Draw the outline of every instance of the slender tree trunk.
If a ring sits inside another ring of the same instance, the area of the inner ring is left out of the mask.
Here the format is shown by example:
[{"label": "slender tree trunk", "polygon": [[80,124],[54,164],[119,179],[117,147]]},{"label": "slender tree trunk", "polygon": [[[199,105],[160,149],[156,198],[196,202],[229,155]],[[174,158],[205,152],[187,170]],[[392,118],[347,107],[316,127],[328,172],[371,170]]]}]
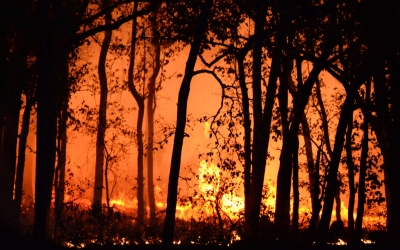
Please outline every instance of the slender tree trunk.
[{"label": "slender tree trunk", "polygon": [[182,149],[186,122],[187,108],[187,103],[190,90],[190,85],[194,72],[194,68],[201,44],[206,34],[208,21],[209,12],[213,2],[212,0],[206,0],[202,6],[200,16],[199,14],[189,55],[186,65],[184,78],[183,78],[178,98],[177,123],[174,141],[168,187],[167,209],[165,219],[162,243],[166,245],[171,245],[173,241],[175,218],[177,199],[177,189],[180,169]]},{"label": "slender tree trunk", "polygon": [[109,190],[108,173],[109,155],[107,151],[106,147],[104,147],[106,152],[106,161],[104,173],[105,181],[106,197],[106,203],[109,213],[110,211],[110,205]]},{"label": "slender tree trunk", "polygon": [[249,199],[250,191],[251,175],[250,177],[251,169],[251,122],[249,108],[249,103],[248,90],[246,84],[245,78],[244,61],[244,55],[237,56],[239,72],[239,79],[240,87],[242,95],[243,123],[244,131],[245,131],[244,138],[244,180],[245,208],[245,222],[248,223],[249,221],[249,215],[250,211],[249,206]]},{"label": "slender tree trunk", "polygon": [[[362,148],[360,164],[359,184],[358,201],[357,216],[355,225],[354,238],[354,242],[359,243],[361,242],[362,227],[362,223],[364,212],[364,206],[366,198],[366,194],[365,181],[367,168],[368,147],[369,121],[368,117],[369,117],[368,111],[367,109],[365,114],[364,112],[364,118],[363,131],[364,133],[362,143]],[[371,85],[369,81],[366,87],[366,103],[369,104],[370,94],[370,89]]]},{"label": "slender tree trunk", "polygon": [[59,145],[58,152],[59,152],[57,165],[58,173],[58,178],[56,178],[56,198],[55,202],[56,206],[56,211],[58,218],[57,220],[61,218],[63,212],[65,185],[66,158],[67,134],[68,107],[69,99],[69,93],[63,102],[59,122],[59,128],[58,135]]},{"label": "slender tree trunk", "polygon": [[[134,81],[134,73],[135,57],[136,31],[137,21],[135,17],[132,23],[132,32],[131,47],[130,62],[128,76],[128,87],[131,93],[135,99],[138,105],[137,131],[138,153],[137,163],[138,169],[137,184],[138,182],[138,194],[137,192],[138,200],[138,204],[137,221],[141,224],[143,223],[144,213],[144,200],[143,193],[144,189],[143,178],[143,132],[142,127],[144,115],[144,102],[145,98],[140,95],[135,86]],[[137,12],[137,3],[134,7],[134,12]]]},{"label": "slender tree trunk", "polygon": [[15,218],[15,207],[13,207],[14,199],[14,187],[16,163],[16,158],[19,120],[20,106],[20,96],[18,99],[16,93],[9,104],[2,107],[7,107],[5,121],[3,129],[3,146],[0,157],[0,172],[1,170],[0,179],[0,221],[1,227],[10,228],[14,227],[15,222],[17,218]]},{"label": "slender tree trunk", "polygon": [[350,119],[347,126],[346,139],[346,143],[345,145],[347,157],[346,162],[348,168],[349,184],[349,190],[350,194],[349,195],[348,216],[348,242],[352,242],[353,237],[354,233],[354,218],[353,214],[354,212],[355,192],[356,192],[355,188],[354,179],[354,165],[352,155],[352,147],[351,149],[352,139],[353,121],[354,120]]},{"label": "slender tree trunk", "polygon": [[[323,102],[322,98],[320,85],[321,83],[317,84],[316,85],[316,94],[319,106],[320,106],[320,113],[322,124],[325,140],[325,144],[328,154],[331,160],[333,154],[330,142],[329,132],[327,115],[326,112]],[[336,219],[337,221],[341,221],[341,204],[339,188],[338,188],[335,195],[336,211]]]},{"label": "slender tree trunk", "polygon": [[294,144],[293,147],[293,195],[294,197],[293,210],[292,229],[295,234],[297,234],[299,229],[298,220],[299,222],[299,174],[298,172],[299,168],[298,157],[299,143],[298,138],[297,136]]},{"label": "slender tree trunk", "polygon": [[309,226],[308,231],[308,238],[312,241],[314,240],[315,236],[316,229],[317,223],[319,219],[319,214],[321,209],[321,205],[319,196],[320,194],[319,181],[320,177],[319,170],[320,161],[321,157],[322,145],[318,148],[317,155],[317,157],[315,165],[314,174],[315,174],[314,179],[315,179],[314,188],[314,194],[312,206],[312,215]]},{"label": "slender tree trunk", "polygon": [[[283,71],[280,76],[279,96],[279,104],[281,116],[282,130],[282,135],[283,139],[282,150],[280,159],[281,164],[282,163],[286,160],[283,157],[287,156],[287,151],[292,156],[294,148],[293,142],[295,138],[291,138],[289,134],[288,107],[288,77],[291,77],[291,73],[293,66],[293,61],[287,58],[282,59],[282,64]],[[277,197],[282,198],[282,179],[285,174],[289,174],[287,181],[289,181],[289,184],[284,182],[290,186],[285,187],[285,191],[289,191],[289,198],[286,202],[284,209],[289,209],[285,213],[281,210],[276,209],[276,225],[278,225],[279,237],[285,235],[289,232],[290,226],[290,191],[292,178],[292,174],[293,166],[292,157],[290,157],[290,163],[282,164],[281,166],[290,166],[290,173],[287,169],[281,168],[279,169],[278,178],[278,182],[280,186],[279,193],[277,188]]]},{"label": "slender tree trunk", "polygon": [[31,109],[34,103],[32,97],[26,96],[26,104],[25,109],[23,115],[22,126],[21,131],[19,136],[18,155],[17,171],[16,175],[15,188],[15,200],[16,216],[18,220],[17,223],[19,228],[19,218],[21,210],[22,197],[23,189],[23,179],[25,163],[25,158],[26,144],[29,131]]},{"label": "slender tree trunk", "polygon": [[255,24],[255,33],[256,39],[253,46],[253,81],[252,85],[253,89],[253,120],[254,126],[253,133],[252,170],[252,174],[249,199],[250,211],[249,217],[250,221],[248,224],[250,227],[250,237],[252,242],[256,242],[258,239],[258,223],[260,210],[258,203],[258,190],[262,189],[264,177],[263,173],[266,164],[262,164],[263,142],[264,144],[263,129],[262,97],[261,82],[262,60],[262,41],[261,33],[263,32],[264,22],[262,17],[263,13],[262,3],[259,1],[256,3],[261,5],[257,10]]},{"label": "slender tree trunk", "polygon": [[344,136],[347,128],[348,120],[352,119],[351,114],[352,116],[354,101],[354,94],[355,90],[351,89],[347,95],[347,96],[343,106],[337,129],[333,154],[331,160],[328,174],[327,179],[327,185],[326,189],[323,209],[323,213],[319,224],[317,238],[317,244],[326,244],[328,237],[328,233],[335,194],[337,189],[337,173],[341,156],[342,148],[343,150]]},{"label": "slender tree trunk", "polygon": [[[106,128],[107,118],[106,116],[107,108],[108,88],[106,71],[105,67],[106,59],[108,51],[112,36],[112,30],[104,31],[104,39],[101,48],[98,66],[98,70],[100,85],[100,98],[99,113],[97,130],[96,153],[95,181],[94,188],[93,203],[92,205],[98,209],[100,209],[102,201],[103,186],[104,164],[104,151],[105,143],[104,141]],[[106,23],[109,23],[110,17],[106,17]]]},{"label": "slender tree trunk", "polygon": [[315,204],[314,203],[315,181],[316,183],[315,177],[314,162],[312,148],[310,131],[307,119],[305,115],[304,116],[302,122],[303,138],[304,138],[306,153],[307,161],[308,175],[310,183],[310,190],[311,204]]},{"label": "slender tree trunk", "polygon": [[144,150],[143,143],[143,130],[142,125],[143,127],[144,111],[144,99],[140,98],[137,102],[139,107],[137,122],[137,130],[138,152],[138,157],[137,161],[138,169],[138,174],[137,178],[138,186],[138,206],[137,221],[141,224],[143,223],[144,217],[144,195],[143,197],[144,190],[144,186],[143,169],[144,171],[143,162],[143,154]]},{"label": "slender tree trunk", "polygon": [[[148,134],[147,161],[148,189],[149,202],[150,212],[150,221],[152,225],[155,222],[156,210],[154,192],[154,186],[153,161],[154,123],[154,118],[155,104],[153,108],[153,104],[155,103],[155,96],[156,80],[160,70],[160,45],[157,38],[154,45],[155,50],[155,54],[154,61],[155,59],[155,64],[152,75],[149,81],[148,88],[149,95],[147,101],[147,112]],[[154,22],[152,22],[153,36],[157,33],[156,30],[156,26]],[[156,12],[153,17],[156,19]]]},{"label": "slender tree trunk", "polygon": [[[3,139],[4,135],[3,137],[4,132],[3,131],[5,124],[5,116],[4,111],[5,107],[2,105],[0,105],[0,157],[2,153]],[[1,162],[1,157],[0,160]]]},{"label": "slender tree trunk", "polygon": [[285,236],[289,230],[290,216],[290,196],[292,165],[292,156],[291,143],[297,135],[300,123],[303,119],[304,111],[308,101],[313,85],[317,81],[319,73],[320,73],[323,67],[323,63],[328,56],[330,50],[330,46],[327,46],[327,50],[323,52],[318,61],[314,63],[313,68],[309,76],[303,86],[297,91],[293,101],[293,116],[288,135],[288,140],[284,141],[282,146],[282,150],[280,158],[280,165],[278,174],[277,185],[276,205],[275,224],[278,226],[280,235]]},{"label": "slender tree trunk", "polygon": [[[390,56],[390,62],[385,62],[385,56],[379,49],[380,45],[377,45],[375,49],[381,53],[376,52],[374,57],[376,61],[373,76],[376,105],[377,123],[377,134],[381,150],[384,157],[384,168],[387,214],[388,214],[387,225],[390,240],[395,241],[400,233],[400,214],[396,211],[400,211],[400,199],[396,198],[400,196],[400,189],[398,184],[400,181],[400,172],[398,167],[399,163],[398,156],[400,135],[398,131],[399,124],[398,117],[399,104],[398,99],[400,92],[396,83],[400,78],[397,71],[399,63],[396,59],[396,54]],[[387,63],[390,63],[390,79],[389,77],[390,90],[386,89],[388,85],[386,77],[387,73],[385,69]]]},{"label": "slender tree trunk", "polygon": [[277,80],[280,70],[280,64],[281,50],[280,43],[276,42],[272,55],[272,62],[264,107],[262,111],[261,85],[262,49],[262,34],[264,18],[262,11],[256,15],[262,15],[257,17],[255,32],[256,40],[253,47],[253,121],[254,125],[253,136],[252,167],[249,200],[249,223],[245,223],[250,227],[249,229],[251,241],[256,244],[258,239],[258,234],[260,209],[265,171],[266,160],[268,153],[268,149],[273,108],[275,100],[275,96],[277,85]]}]

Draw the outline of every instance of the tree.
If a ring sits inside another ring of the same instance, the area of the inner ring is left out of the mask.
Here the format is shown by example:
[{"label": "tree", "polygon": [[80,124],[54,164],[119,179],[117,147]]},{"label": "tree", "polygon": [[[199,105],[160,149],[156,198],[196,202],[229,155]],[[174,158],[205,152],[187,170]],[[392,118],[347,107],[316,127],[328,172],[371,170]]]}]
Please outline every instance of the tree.
[{"label": "tree", "polygon": [[161,47],[159,41],[157,41],[156,36],[158,32],[156,28],[157,12],[153,12],[153,19],[151,23],[153,38],[155,38],[153,42],[153,46],[155,51],[154,59],[155,63],[153,68],[153,72],[150,78],[148,85],[147,113],[147,119],[148,129],[147,134],[148,138],[147,155],[147,166],[148,190],[150,213],[150,220],[153,225],[155,221],[156,210],[154,193],[153,172],[153,161],[154,127],[154,113],[156,106],[155,92],[156,90],[156,80],[160,70],[160,53]]},{"label": "tree", "polygon": [[[108,30],[104,32],[104,39],[101,48],[98,66],[98,71],[100,86],[100,98],[99,113],[97,133],[96,150],[96,156],[95,179],[93,201],[92,205],[100,208],[102,203],[103,183],[104,168],[105,146],[105,141],[104,139],[106,130],[107,116],[107,108],[108,88],[106,71],[105,67],[106,59],[112,36],[112,30]],[[106,24],[110,24],[111,13],[107,13],[105,19]],[[108,6],[108,1],[103,1],[104,7],[107,8]]]},{"label": "tree", "polygon": [[165,218],[162,243],[166,245],[171,245],[173,241],[177,195],[177,189],[181,159],[182,148],[185,131],[187,107],[187,102],[190,89],[190,83],[194,74],[194,68],[201,44],[206,35],[209,12],[213,2],[212,0],[206,0],[201,6],[201,11],[198,17],[189,54],[189,57],[186,64],[185,73],[181,86],[178,99],[177,122],[172,156],[171,161],[171,166],[168,185],[167,209]]}]

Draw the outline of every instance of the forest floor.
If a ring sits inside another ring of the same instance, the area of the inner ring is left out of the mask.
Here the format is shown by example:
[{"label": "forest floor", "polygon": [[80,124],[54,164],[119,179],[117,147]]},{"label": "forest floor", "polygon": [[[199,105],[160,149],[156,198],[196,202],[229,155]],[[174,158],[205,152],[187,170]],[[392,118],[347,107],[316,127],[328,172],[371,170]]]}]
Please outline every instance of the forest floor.
[{"label": "forest floor", "polygon": [[228,247],[207,245],[173,245],[171,246],[157,245],[105,245],[101,246],[96,244],[88,245],[83,248],[68,247],[49,243],[41,246],[35,245],[25,242],[17,242],[12,240],[6,243],[2,242],[0,245],[0,250],[35,250],[39,249],[44,250],[66,250],[73,249],[96,250],[127,250],[131,249],[138,250],[243,250],[281,250],[285,249],[296,250],[349,250],[399,250],[399,243],[372,244],[354,245],[353,246],[347,245],[336,245],[314,246],[309,246],[294,244],[241,244],[236,244]]}]

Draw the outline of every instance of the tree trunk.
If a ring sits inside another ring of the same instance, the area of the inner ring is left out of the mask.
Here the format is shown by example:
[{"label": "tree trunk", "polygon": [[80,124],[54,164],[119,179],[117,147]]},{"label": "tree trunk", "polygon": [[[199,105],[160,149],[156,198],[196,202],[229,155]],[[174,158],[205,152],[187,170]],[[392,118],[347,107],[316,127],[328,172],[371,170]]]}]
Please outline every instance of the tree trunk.
[{"label": "tree trunk", "polygon": [[20,96],[17,100],[17,94],[8,105],[4,105],[3,108],[7,107],[3,130],[3,146],[0,157],[0,169],[1,173],[0,178],[0,222],[4,227],[10,223],[16,218],[11,218],[16,210],[13,209],[14,193],[14,187],[17,151],[18,129],[19,124],[20,102]]},{"label": "tree trunk", "polygon": [[[149,95],[147,101],[147,112],[148,134],[147,161],[148,188],[148,192],[150,212],[150,223],[154,225],[156,213],[156,209],[154,193],[154,184],[153,163],[153,159],[154,125],[154,113],[156,106],[155,104],[153,108],[153,104],[155,103],[155,96],[156,80],[160,70],[160,45],[157,39],[154,45],[155,50],[155,54],[154,61],[155,59],[155,64],[152,75],[149,81],[148,87],[148,91]],[[155,21],[152,22],[153,36],[155,36],[156,32],[156,28]],[[156,21],[156,12],[154,15]]]},{"label": "tree trunk", "polygon": [[250,177],[251,169],[251,122],[249,108],[249,103],[248,90],[246,84],[245,78],[244,61],[244,55],[238,55],[237,59],[239,71],[239,80],[242,97],[243,121],[244,133],[244,184],[245,206],[245,222],[248,223],[249,221],[249,215],[250,211],[249,206],[249,199],[250,191],[251,175]]},{"label": "tree trunk", "polygon": [[[359,184],[358,201],[357,216],[355,225],[354,238],[354,242],[361,243],[362,226],[362,222],[364,213],[364,206],[366,198],[366,194],[365,181],[367,169],[368,168],[367,163],[368,151],[369,117],[369,111],[365,109],[364,118],[363,131],[364,133],[362,143],[362,148],[360,164]],[[369,81],[366,85],[366,96],[365,100],[366,104],[369,104],[370,94],[370,89],[371,85]]]},{"label": "tree trunk", "polygon": [[[106,114],[107,108],[108,88],[106,71],[105,67],[106,59],[108,51],[112,36],[112,30],[108,30],[104,32],[104,39],[101,48],[98,66],[98,70],[100,85],[100,100],[98,122],[97,130],[96,153],[95,181],[94,188],[93,203],[92,205],[97,209],[101,209],[103,188],[104,162],[104,153],[105,141],[104,143],[107,120]],[[106,17],[106,23],[109,23],[110,17]]]},{"label": "tree trunk", "polygon": [[17,227],[19,227],[19,220],[21,209],[22,198],[23,188],[23,179],[25,163],[25,158],[26,144],[29,131],[31,109],[34,103],[31,96],[26,95],[26,104],[25,109],[23,115],[22,126],[21,131],[19,136],[18,155],[17,171],[16,175],[15,188],[15,200],[14,200],[16,211],[15,215],[18,219],[17,223]]},{"label": "tree trunk", "polygon": [[319,215],[321,208],[321,204],[319,196],[320,194],[319,181],[320,177],[319,170],[320,161],[321,157],[322,145],[318,148],[317,155],[317,157],[315,165],[314,174],[315,174],[314,179],[316,180],[314,184],[314,196],[312,206],[312,215],[309,226],[308,231],[308,239],[312,241],[314,240],[315,236],[316,229],[317,223],[319,219]]},{"label": "tree trunk", "polygon": [[[328,123],[328,121],[326,111],[323,103],[320,86],[321,83],[317,84],[316,85],[316,94],[319,106],[320,106],[320,113],[322,124],[325,140],[325,145],[330,159],[332,159],[332,154],[333,154],[330,142]],[[339,188],[338,188],[335,195],[336,211],[336,219],[337,221],[341,221],[341,204]]]},{"label": "tree trunk", "polygon": [[[59,1],[52,4],[50,0],[38,1],[38,16],[42,22],[39,28],[37,61],[38,71],[37,104],[37,143],[36,166],[35,212],[33,235],[35,242],[40,244],[44,243],[46,235],[46,221],[50,206],[56,154],[57,123],[60,88],[60,79],[63,73],[61,61],[69,56],[63,56],[61,51],[67,51],[61,44],[61,35],[52,29],[60,27],[60,20],[62,5]],[[52,19],[48,18],[52,9],[53,14]]]},{"label": "tree trunk", "polygon": [[66,161],[66,157],[67,135],[67,125],[68,115],[69,93],[63,102],[59,122],[59,129],[58,133],[59,139],[59,146],[58,150],[59,153],[57,165],[58,173],[58,179],[56,179],[56,198],[55,202],[56,206],[56,210],[58,218],[61,218],[63,211],[65,187],[65,181]]},{"label": "tree trunk", "polygon": [[213,2],[212,0],[206,0],[202,6],[200,16],[199,14],[189,55],[186,65],[184,78],[183,78],[178,98],[177,121],[171,164],[168,186],[167,209],[165,219],[162,243],[166,245],[171,245],[173,241],[175,217],[177,198],[177,190],[179,175],[183,142],[185,134],[185,130],[187,110],[187,103],[190,90],[190,85],[194,72],[194,68],[201,44],[206,34],[208,23],[209,12]]},{"label": "tree trunk", "polygon": [[[144,213],[144,202],[143,193],[144,189],[143,178],[143,137],[142,133],[143,133],[142,127],[144,114],[144,102],[145,98],[140,95],[135,86],[134,81],[134,75],[135,55],[136,49],[135,51],[137,21],[135,17],[132,23],[132,29],[131,48],[130,61],[128,75],[128,87],[131,93],[135,99],[138,105],[137,131],[138,153],[137,163],[138,169],[137,184],[138,182],[138,192],[137,194],[138,198],[138,202],[137,221],[141,224],[143,223]],[[134,12],[137,12],[137,3],[134,6]]]},{"label": "tree trunk", "polygon": [[298,226],[299,216],[299,174],[298,172],[299,168],[298,157],[299,143],[298,138],[297,136],[294,144],[293,147],[293,194],[294,198],[293,209],[292,230],[295,234],[297,234],[299,230],[299,224]]},{"label": "tree trunk", "polygon": [[[385,63],[385,56],[381,53],[376,52],[375,58],[376,62],[373,73],[374,89],[376,97],[377,131],[378,141],[384,157],[384,170],[387,212],[388,216],[387,223],[387,227],[390,238],[390,240],[395,241],[400,233],[400,214],[396,211],[400,211],[400,199],[396,198],[400,196],[400,189],[398,184],[400,181],[399,163],[398,156],[400,135],[398,131],[399,124],[398,115],[399,106],[398,97],[400,93],[399,89],[396,83],[400,78],[397,71],[398,67],[398,60],[396,63],[396,54],[390,56],[391,60]],[[390,86],[390,90],[386,89],[388,85],[387,81],[385,68],[387,63],[390,63],[390,76],[389,80]],[[374,49],[378,50],[378,46]]]},{"label": "tree trunk", "polygon": [[256,39],[253,48],[253,121],[254,125],[253,136],[252,167],[249,200],[249,223],[248,223],[251,241],[256,244],[258,239],[258,234],[260,209],[265,171],[266,160],[268,153],[268,148],[270,136],[270,129],[277,85],[277,80],[280,70],[280,66],[281,48],[279,42],[276,43],[272,53],[272,62],[264,107],[262,111],[261,85],[262,49],[262,35],[264,19],[261,12],[256,15],[258,15],[256,23],[255,33]]},{"label": "tree trunk", "polygon": [[303,116],[302,125],[302,129],[306,152],[307,162],[308,175],[310,183],[309,182],[310,190],[311,204],[314,204],[315,181],[316,183],[315,177],[314,162],[312,148],[310,131],[307,119],[305,115]]},{"label": "tree trunk", "polygon": [[138,187],[138,204],[137,221],[141,224],[143,223],[144,217],[144,198],[143,194],[144,190],[143,165],[143,154],[144,150],[143,143],[143,130],[142,128],[144,116],[144,99],[141,98],[136,100],[139,108],[137,122],[137,130],[138,152],[138,159],[137,157],[138,173],[137,179]]},{"label": "tree trunk", "polygon": [[50,42],[50,35],[48,29],[51,4],[50,0],[38,1],[38,15],[42,21],[40,29],[39,27],[37,60],[38,72],[37,105],[37,143],[36,166],[35,210],[34,226],[33,233],[33,239],[39,244],[44,244],[46,233],[46,222],[50,201],[47,194],[51,193],[51,181],[50,177],[54,169],[54,162],[52,159],[55,154],[56,123],[57,119],[56,111],[53,106],[54,100],[52,90],[51,77]]},{"label": "tree trunk", "polygon": [[346,135],[346,143],[345,145],[347,157],[346,162],[348,168],[349,184],[349,190],[350,194],[349,195],[348,216],[348,242],[351,242],[353,238],[354,232],[354,215],[353,217],[354,209],[355,195],[356,189],[355,191],[354,176],[354,166],[352,154],[352,147],[351,149],[352,141],[353,119],[351,119],[348,123]]},{"label": "tree trunk", "polygon": [[353,89],[348,92],[342,109],[336,134],[334,149],[331,160],[328,174],[327,179],[327,185],[326,189],[323,209],[323,213],[319,224],[317,238],[317,244],[324,245],[327,241],[328,237],[328,233],[331,217],[334,199],[336,193],[337,187],[337,173],[343,147],[344,139],[348,122],[352,118],[351,116],[353,111],[354,99],[354,94],[355,90]]},{"label": "tree trunk", "polygon": [[285,236],[289,230],[290,216],[290,192],[291,184],[292,162],[292,156],[291,143],[297,135],[300,123],[303,119],[304,111],[309,99],[313,85],[317,81],[319,73],[320,73],[323,67],[323,63],[329,55],[330,47],[328,46],[326,51],[324,51],[318,61],[314,63],[312,71],[304,84],[296,93],[293,99],[293,116],[288,135],[288,140],[284,141],[282,146],[282,150],[280,158],[280,165],[278,174],[277,185],[276,206],[275,223],[278,227],[280,235]]}]

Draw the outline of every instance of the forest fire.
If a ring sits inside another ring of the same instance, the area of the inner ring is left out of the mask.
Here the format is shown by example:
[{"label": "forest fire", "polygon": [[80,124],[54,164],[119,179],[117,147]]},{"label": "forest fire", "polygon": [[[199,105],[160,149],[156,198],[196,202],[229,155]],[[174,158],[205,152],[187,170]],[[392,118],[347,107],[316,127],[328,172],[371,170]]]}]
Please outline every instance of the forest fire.
[{"label": "forest fire", "polygon": [[0,40],[0,249],[15,249],[1,244],[33,245],[39,249],[48,244],[80,249],[93,246],[106,249],[115,245],[188,245],[211,246],[284,245],[288,242],[308,246],[383,244],[396,241],[400,230],[400,167],[400,129],[399,112],[400,48],[394,23],[400,23],[400,5],[395,1],[321,1],[165,0],[17,0],[0,1],[0,16],[4,18]]}]

